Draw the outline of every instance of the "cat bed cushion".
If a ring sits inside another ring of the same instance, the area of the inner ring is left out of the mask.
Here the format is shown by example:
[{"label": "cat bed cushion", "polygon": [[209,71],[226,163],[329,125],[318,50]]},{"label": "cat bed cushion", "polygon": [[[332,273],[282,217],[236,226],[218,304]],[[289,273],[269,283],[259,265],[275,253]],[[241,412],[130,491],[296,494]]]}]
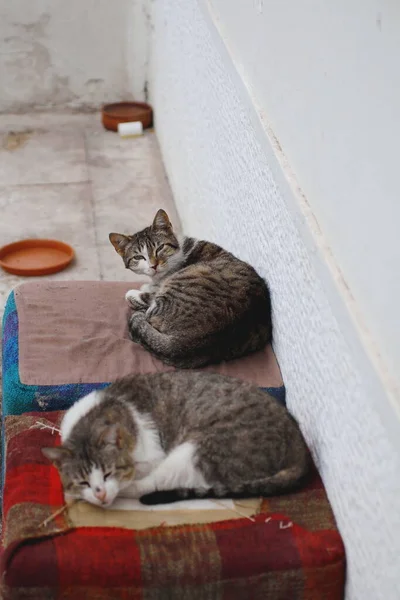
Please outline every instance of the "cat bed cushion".
[{"label": "cat bed cushion", "polygon": [[[173,370],[154,358],[138,344],[134,344],[129,338],[127,321],[130,310],[124,298],[126,291],[140,285],[116,282],[34,282],[23,283],[8,298],[3,323],[3,414],[19,414],[30,411],[66,409],[80,397],[93,390],[103,387],[118,378],[133,373],[144,373]],[[208,367],[207,369],[249,381],[269,391],[273,395],[282,401],[284,393],[282,378],[272,349],[269,345],[264,351],[233,361]]]},{"label": "cat bed cushion", "polygon": [[[6,449],[6,476],[4,494],[2,581],[4,598],[23,599],[54,598],[73,599],[177,598],[205,600],[226,598],[230,600],[255,598],[288,600],[343,599],[345,567],[344,548],[320,478],[315,470],[307,486],[296,493],[257,501],[250,520],[246,507],[241,509],[246,517],[224,510],[191,512],[177,511],[174,522],[170,520],[172,513],[159,511],[138,529],[130,526],[131,511],[107,511],[86,505],[87,511],[80,514],[79,527],[72,509],[57,514],[63,505],[62,489],[57,471],[41,454],[40,447],[59,444],[58,434],[52,427],[59,427],[62,412],[53,411],[6,417],[4,422]],[[136,518],[144,521],[149,513],[138,512]]]}]

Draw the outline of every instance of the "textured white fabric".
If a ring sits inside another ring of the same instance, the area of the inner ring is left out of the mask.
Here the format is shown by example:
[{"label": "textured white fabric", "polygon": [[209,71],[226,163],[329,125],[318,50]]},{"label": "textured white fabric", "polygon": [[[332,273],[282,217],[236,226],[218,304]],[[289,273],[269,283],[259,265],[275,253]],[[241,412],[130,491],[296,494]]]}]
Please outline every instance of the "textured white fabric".
[{"label": "textured white fabric", "polygon": [[319,466],[346,546],[348,565],[347,598],[354,600],[394,600],[400,597],[400,581],[398,565],[400,553],[400,473],[399,450],[391,441],[376,409],[375,398],[334,315],[330,302],[315,268],[312,254],[305,244],[277,185],[245,107],[196,0],[158,0],[153,6],[154,31],[152,57],[154,75],[151,87],[161,147],[185,233],[215,241],[251,263],[268,279],[272,290],[275,331],[275,347],[288,392],[288,405],[298,419]]}]

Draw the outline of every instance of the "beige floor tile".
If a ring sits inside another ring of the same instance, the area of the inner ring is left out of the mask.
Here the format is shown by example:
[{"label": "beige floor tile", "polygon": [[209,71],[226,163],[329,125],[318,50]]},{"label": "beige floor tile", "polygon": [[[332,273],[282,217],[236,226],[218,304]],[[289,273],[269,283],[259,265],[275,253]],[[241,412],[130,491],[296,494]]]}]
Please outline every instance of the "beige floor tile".
[{"label": "beige floor tile", "polygon": [[[165,208],[176,230],[180,232],[180,224],[156,140],[153,134],[131,140],[123,140],[109,132],[97,132],[96,141],[88,151],[89,161],[89,175],[91,180],[94,208],[96,236],[99,247],[108,243],[108,234],[113,231],[130,234],[150,225],[158,209]],[[129,158],[129,154],[124,146],[127,141],[134,145],[138,143],[140,150],[135,150],[138,156]]]},{"label": "beige floor tile", "polygon": [[179,223],[174,207],[167,194],[163,194],[152,185],[145,183],[132,188],[128,174],[124,181],[122,177],[115,181],[111,178],[100,185],[92,183],[92,191],[94,199],[96,233],[99,244],[105,243],[108,239],[108,233],[113,232],[132,234],[145,227],[150,226],[158,209],[162,208],[167,211],[172,222]]},{"label": "beige floor tile", "polygon": [[0,114],[0,132],[15,131],[22,131],[27,129],[51,131],[55,131],[68,129],[69,130],[84,131],[89,128],[98,129],[102,129],[100,113],[79,113],[64,111],[52,111],[50,112],[43,111],[39,112],[27,113],[24,114],[20,113],[14,114],[12,113]]},{"label": "beige floor tile", "polygon": [[54,131],[43,131],[39,129],[27,129],[21,132],[8,131],[0,134],[0,181],[2,185],[16,185],[83,182],[88,180],[88,174],[86,162],[85,146],[83,134],[78,130]]},{"label": "beige floor tile", "polygon": [[[117,132],[108,131],[98,127],[88,127],[85,131],[86,146],[89,159],[89,163],[100,166],[107,166],[114,160],[131,160],[137,162],[136,175],[143,178],[149,177],[152,178],[159,173],[159,166],[162,162],[161,156],[156,136],[154,131],[145,130],[143,136],[121,138]],[[164,169],[162,168],[162,172],[164,175]]]},{"label": "beige floor tile", "polygon": [[97,130],[93,131],[88,130],[85,134],[88,162],[90,166],[102,170],[106,173],[117,164],[121,164],[130,171],[132,184],[138,180],[147,180],[158,185],[163,185],[166,177],[164,168],[155,134],[151,132],[135,138],[121,138],[114,132]]}]

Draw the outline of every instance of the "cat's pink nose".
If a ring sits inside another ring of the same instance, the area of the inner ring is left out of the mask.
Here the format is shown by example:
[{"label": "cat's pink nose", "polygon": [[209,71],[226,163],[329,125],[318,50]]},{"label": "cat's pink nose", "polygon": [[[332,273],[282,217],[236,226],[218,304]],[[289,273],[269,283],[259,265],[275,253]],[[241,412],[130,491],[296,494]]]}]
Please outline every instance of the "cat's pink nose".
[{"label": "cat's pink nose", "polygon": [[102,502],[104,502],[106,498],[106,491],[105,489],[99,490],[101,491],[96,490],[94,496]]}]

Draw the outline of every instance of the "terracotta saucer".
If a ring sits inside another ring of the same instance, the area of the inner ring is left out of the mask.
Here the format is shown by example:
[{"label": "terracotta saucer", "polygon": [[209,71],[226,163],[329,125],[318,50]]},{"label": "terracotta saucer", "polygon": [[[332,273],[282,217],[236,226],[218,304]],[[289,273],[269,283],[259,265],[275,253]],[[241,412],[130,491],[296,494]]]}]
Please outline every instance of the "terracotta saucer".
[{"label": "terracotta saucer", "polygon": [[37,276],[55,273],[62,270],[68,266],[74,257],[74,252],[71,246],[65,243],[56,240],[40,239],[28,239],[9,244],[0,248],[0,266],[9,273],[25,276]]},{"label": "terracotta saucer", "polygon": [[105,105],[102,110],[102,122],[104,127],[110,130],[117,131],[119,123],[131,122],[136,121],[141,121],[144,129],[151,127],[153,120],[153,112],[151,106],[145,103],[139,102],[121,102]]}]

